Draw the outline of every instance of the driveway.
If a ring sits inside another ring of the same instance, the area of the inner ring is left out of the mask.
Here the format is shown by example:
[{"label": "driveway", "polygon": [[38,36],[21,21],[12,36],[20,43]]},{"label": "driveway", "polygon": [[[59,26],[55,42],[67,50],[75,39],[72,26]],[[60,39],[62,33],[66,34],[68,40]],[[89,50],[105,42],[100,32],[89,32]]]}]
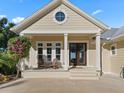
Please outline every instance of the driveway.
[{"label": "driveway", "polygon": [[90,81],[89,79],[89,81],[77,80],[61,79],[28,79],[24,81],[19,82],[11,86],[10,86],[0,89],[0,93],[124,93],[124,82],[123,80],[111,77],[107,78],[109,77],[103,77],[102,79],[94,81]]}]

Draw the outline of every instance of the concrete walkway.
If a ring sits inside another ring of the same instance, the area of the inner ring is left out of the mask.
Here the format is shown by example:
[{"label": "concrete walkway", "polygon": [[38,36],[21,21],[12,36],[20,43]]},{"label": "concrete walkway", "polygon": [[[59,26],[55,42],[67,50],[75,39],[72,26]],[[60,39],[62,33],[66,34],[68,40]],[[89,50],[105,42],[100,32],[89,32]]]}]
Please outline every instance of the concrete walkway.
[{"label": "concrete walkway", "polygon": [[0,93],[124,93],[124,81],[120,79],[112,77],[104,77],[99,80],[88,81],[78,80],[61,79],[39,79],[41,78],[37,79],[28,79],[17,83],[7,87],[0,89]]}]

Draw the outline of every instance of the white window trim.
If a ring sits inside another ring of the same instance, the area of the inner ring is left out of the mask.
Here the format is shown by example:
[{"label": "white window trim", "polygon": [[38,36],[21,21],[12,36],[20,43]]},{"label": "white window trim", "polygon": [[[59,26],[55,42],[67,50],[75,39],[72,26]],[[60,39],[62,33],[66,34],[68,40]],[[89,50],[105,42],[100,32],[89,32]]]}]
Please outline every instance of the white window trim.
[{"label": "white window trim", "polygon": [[56,50],[52,48],[56,48],[55,45],[56,43],[60,43],[61,45],[61,49],[60,60],[59,60],[62,64],[63,66],[63,58],[62,47],[63,49],[62,41],[36,41],[36,56],[37,54],[36,62],[38,62],[38,43],[43,43],[43,56],[44,54],[46,57],[47,53],[46,47],[47,49],[46,44],[48,43],[52,43],[52,47],[51,45],[52,49],[52,59],[50,60],[54,61],[53,60],[56,56]]},{"label": "white window trim", "polygon": [[[66,22],[68,17],[66,11],[62,9],[58,8],[60,9],[56,9],[53,15],[53,18],[54,22],[55,22],[61,25],[62,24]],[[60,11],[64,13],[65,14],[65,18],[64,21],[61,22],[57,21],[55,16],[57,12],[61,12]]]},{"label": "white window trim", "polygon": [[[117,54],[117,42],[116,44],[112,44],[110,48],[110,52],[111,56],[116,56]],[[112,54],[112,49],[113,45],[115,48],[115,54]]]}]

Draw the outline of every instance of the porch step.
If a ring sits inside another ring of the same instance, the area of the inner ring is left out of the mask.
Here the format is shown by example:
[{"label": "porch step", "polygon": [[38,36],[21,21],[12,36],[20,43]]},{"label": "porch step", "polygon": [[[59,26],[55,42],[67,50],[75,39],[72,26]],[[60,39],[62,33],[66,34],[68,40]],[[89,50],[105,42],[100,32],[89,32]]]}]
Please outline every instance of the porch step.
[{"label": "porch step", "polygon": [[92,67],[90,67],[86,68],[74,69],[70,70],[70,79],[75,80],[98,80],[99,79],[98,74],[96,71],[96,68]]},{"label": "porch step", "polygon": [[70,74],[69,72],[49,72],[35,71],[25,71],[27,72],[23,72],[22,75],[24,78],[68,78]]},{"label": "porch step", "polygon": [[97,77],[70,77],[71,80],[99,80],[99,78]]}]

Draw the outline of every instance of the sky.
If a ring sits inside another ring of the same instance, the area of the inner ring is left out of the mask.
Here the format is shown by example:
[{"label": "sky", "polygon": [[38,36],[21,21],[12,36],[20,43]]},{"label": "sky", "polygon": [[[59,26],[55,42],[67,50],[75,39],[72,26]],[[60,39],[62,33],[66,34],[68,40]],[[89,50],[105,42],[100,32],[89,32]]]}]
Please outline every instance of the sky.
[{"label": "sky", "polygon": [[[111,27],[117,27],[124,26],[124,0],[69,0],[70,2],[79,8],[92,16],[101,21],[107,25]],[[23,20],[27,17],[30,16],[39,9],[44,7],[46,5],[53,0],[1,0],[0,5],[0,18],[5,17],[7,17],[8,18],[10,22],[18,23]]]}]

